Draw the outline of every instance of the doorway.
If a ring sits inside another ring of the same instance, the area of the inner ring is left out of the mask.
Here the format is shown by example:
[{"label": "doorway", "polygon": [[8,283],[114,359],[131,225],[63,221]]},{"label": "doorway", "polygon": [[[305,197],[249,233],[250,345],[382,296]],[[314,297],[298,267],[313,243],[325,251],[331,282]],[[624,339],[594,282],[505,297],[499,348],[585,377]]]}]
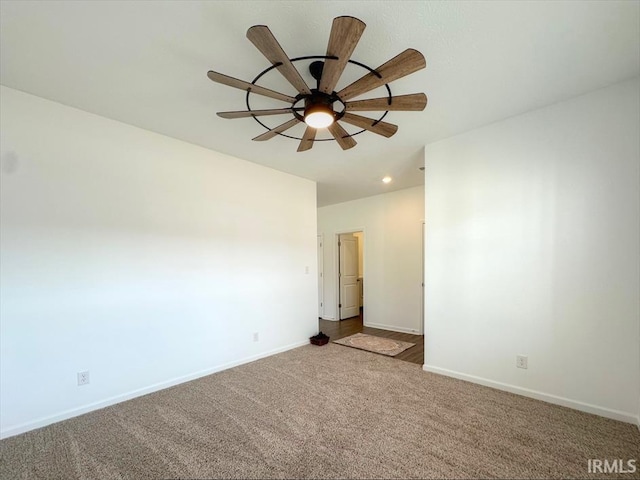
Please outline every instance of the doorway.
[{"label": "doorway", "polygon": [[338,278],[336,283],[338,287],[337,304],[338,320],[342,320],[359,316],[364,313],[364,231],[353,231],[355,232],[341,233],[337,235],[338,266],[337,271]]}]

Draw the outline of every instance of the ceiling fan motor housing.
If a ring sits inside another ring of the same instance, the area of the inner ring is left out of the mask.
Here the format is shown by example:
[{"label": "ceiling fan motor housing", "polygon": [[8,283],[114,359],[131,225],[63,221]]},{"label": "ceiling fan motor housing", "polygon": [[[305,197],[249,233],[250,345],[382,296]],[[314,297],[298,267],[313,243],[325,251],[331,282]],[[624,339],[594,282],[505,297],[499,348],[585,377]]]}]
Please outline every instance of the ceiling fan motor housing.
[{"label": "ceiling fan motor housing", "polygon": [[309,126],[315,128],[325,128],[332,124],[336,121],[336,115],[333,108],[334,98],[331,96],[318,91],[314,89],[311,91],[311,95],[305,97],[304,122]]},{"label": "ceiling fan motor housing", "polygon": [[329,113],[334,115],[333,104],[335,100],[331,96],[318,91],[314,89],[311,95],[305,98],[305,108],[304,115],[305,117],[309,114],[313,112],[321,111]]}]

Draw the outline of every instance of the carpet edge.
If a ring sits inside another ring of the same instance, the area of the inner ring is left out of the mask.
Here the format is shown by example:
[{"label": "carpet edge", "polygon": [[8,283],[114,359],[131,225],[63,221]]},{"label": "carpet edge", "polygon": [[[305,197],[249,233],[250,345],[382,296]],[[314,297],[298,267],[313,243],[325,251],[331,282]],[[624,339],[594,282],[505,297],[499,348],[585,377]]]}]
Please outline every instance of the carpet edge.
[{"label": "carpet edge", "polygon": [[425,364],[421,368],[427,372],[454,378],[465,381],[508,392],[580,411],[619,421],[636,425],[640,428],[640,417],[633,413],[611,409],[550,394],[492,380]]},{"label": "carpet edge", "polygon": [[195,372],[128,392],[110,397],[75,408],[65,410],[61,412],[0,430],[0,440],[21,434],[94,411],[129,400],[216,373],[296,348],[309,344],[309,339],[301,341],[238,360]]}]

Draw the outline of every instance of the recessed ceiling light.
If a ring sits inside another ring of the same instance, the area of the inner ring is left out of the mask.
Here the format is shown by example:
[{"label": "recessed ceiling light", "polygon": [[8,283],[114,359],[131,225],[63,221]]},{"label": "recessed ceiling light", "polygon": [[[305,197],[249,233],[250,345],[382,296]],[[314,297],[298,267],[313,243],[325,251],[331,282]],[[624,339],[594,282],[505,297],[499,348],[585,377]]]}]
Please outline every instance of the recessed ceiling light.
[{"label": "recessed ceiling light", "polygon": [[392,180],[393,179],[389,176],[385,176],[382,180],[383,183],[387,184],[391,182]]}]

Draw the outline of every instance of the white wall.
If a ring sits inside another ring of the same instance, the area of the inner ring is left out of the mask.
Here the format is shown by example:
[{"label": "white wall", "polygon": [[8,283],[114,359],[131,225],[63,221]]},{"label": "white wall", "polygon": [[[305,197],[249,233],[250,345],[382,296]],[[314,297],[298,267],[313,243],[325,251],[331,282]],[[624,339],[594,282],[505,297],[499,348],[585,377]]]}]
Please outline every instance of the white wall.
[{"label": "white wall", "polygon": [[[640,273],[639,268],[640,82],[636,79],[426,146],[426,303],[425,326],[426,369],[492,385],[623,420],[634,421],[638,416],[640,327],[639,312]],[[515,368],[516,354],[528,355],[529,370]]]},{"label": "white wall", "polygon": [[422,271],[422,221],[424,217],[424,188],[421,186],[324,207],[318,209],[318,232],[324,234],[324,313],[326,319],[337,319],[336,305],[337,289],[337,246],[336,233],[364,230],[364,317],[365,325],[373,327],[413,333],[421,333]]},{"label": "white wall", "polygon": [[[3,87],[1,91],[1,140],[2,170],[1,199],[1,434],[7,436],[113,402],[308,342],[308,337],[317,332],[316,191],[312,182]],[[90,370],[90,385],[77,387],[76,372]],[[253,332],[259,332],[259,342],[253,343]]]}]

